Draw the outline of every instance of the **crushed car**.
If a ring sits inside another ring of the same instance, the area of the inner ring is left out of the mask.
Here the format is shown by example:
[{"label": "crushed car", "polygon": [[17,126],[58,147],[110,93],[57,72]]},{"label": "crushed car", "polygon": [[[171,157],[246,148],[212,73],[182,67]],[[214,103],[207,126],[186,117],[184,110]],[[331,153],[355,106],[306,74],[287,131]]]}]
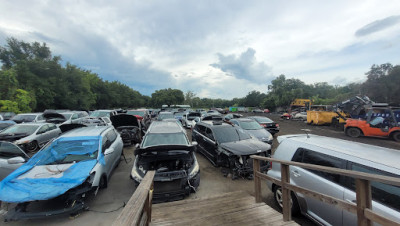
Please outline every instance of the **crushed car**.
[{"label": "crushed car", "polygon": [[111,116],[110,120],[111,120],[112,124],[117,130],[121,136],[121,137],[123,141],[124,145],[131,145],[135,143],[140,143],[142,138],[142,131],[141,124],[137,118],[133,115],[125,114],[116,114],[118,115]]},{"label": "crushed car", "polygon": [[198,162],[194,153],[196,142],[191,143],[186,134],[186,130],[180,126],[177,121],[155,121],[150,126],[139,147],[138,144],[135,153],[135,159],[130,177],[135,181],[136,186],[140,183],[148,170],[155,170],[153,201],[155,203],[182,199],[191,193],[196,191],[200,183],[200,171]]},{"label": "crushed car", "polygon": [[[42,150],[30,158],[26,163],[10,174],[0,182],[0,201],[10,203],[17,203],[16,207],[7,212],[5,219],[7,221],[11,221],[52,216],[60,214],[74,214],[86,208],[85,199],[90,193],[96,195],[99,188],[106,188],[113,169],[119,164],[122,153],[123,145],[122,140],[118,134],[112,126],[103,126],[101,127],[86,127],[75,129],[61,136],[45,146]],[[61,205],[59,209],[43,210],[36,207],[41,203],[45,203],[49,201],[54,201]]]}]

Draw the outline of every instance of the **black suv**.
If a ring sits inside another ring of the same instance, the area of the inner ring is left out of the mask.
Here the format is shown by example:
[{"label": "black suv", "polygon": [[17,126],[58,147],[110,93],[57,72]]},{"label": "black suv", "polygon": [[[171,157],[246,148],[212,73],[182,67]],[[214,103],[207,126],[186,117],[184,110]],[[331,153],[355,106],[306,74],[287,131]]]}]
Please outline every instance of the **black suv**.
[{"label": "black suv", "polygon": [[[227,167],[232,175],[232,179],[235,179],[239,177],[246,177],[250,179],[252,178],[253,168],[253,162],[249,155],[254,155],[269,156],[271,152],[271,145],[264,143],[253,137],[241,128],[235,125],[221,121],[221,118],[213,120],[205,120],[197,123],[192,132],[192,140],[198,141],[197,150],[210,160],[214,166]],[[265,171],[268,169],[267,165],[263,165],[261,170]]]},{"label": "black suv", "polygon": [[190,192],[196,190],[200,183],[200,171],[198,162],[194,153],[196,143],[191,144],[186,134],[186,130],[179,125],[177,121],[154,121],[148,129],[140,145],[137,145],[135,152],[135,159],[131,173],[131,177],[137,185],[139,184],[148,170],[155,170],[156,172],[154,179],[154,189],[153,202],[173,201],[181,199],[190,194]]}]

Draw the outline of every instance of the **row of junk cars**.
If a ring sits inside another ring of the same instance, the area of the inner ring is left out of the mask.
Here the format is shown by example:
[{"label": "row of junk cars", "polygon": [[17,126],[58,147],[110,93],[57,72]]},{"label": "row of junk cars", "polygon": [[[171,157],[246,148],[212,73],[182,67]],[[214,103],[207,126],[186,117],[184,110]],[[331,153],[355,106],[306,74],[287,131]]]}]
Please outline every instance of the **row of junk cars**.
[{"label": "row of junk cars", "polygon": [[[0,121],[0,201],[4,203],[13,203],[15,207],[9,210],[4,217],[5,221],[10,221],[46,217],[61,214],[75,214],[87,208],[85,198],[91,194],[96,194],[100,188],[106,188],[112,172],[124,157],[123,146],[135,145],[133,168],[130,177],[134,180],[135,184],[139,184],[148,170],[156,170],[154,181],[155,187],[153,202],[171,201],[181,199],[196,191],[200,183],[200,168],[194,153],[198,150],[215,165],[225,168],[224,175],[232,174],[232,179],[240,178],[252,178],[252,162],[249,157],[253,154],[265,156],[270,156],[273,134],[279,132],[279,125],[271,121],[260,125],[255,119],[243,119],[238,115],[227,114],[224,118],[218,112],[188,111],[150,111],[146,109],[135,110],[98,110],[90,112],[81,111],[47,110],[42,113],[32,113],[18,114]],[[51,210],[43,210],[30,206],[47,201],[55,201],[63,205]],[[192,142],[188,137],[186,128],[192,129]],[[267,171],[267,164],[262,168]]]}]

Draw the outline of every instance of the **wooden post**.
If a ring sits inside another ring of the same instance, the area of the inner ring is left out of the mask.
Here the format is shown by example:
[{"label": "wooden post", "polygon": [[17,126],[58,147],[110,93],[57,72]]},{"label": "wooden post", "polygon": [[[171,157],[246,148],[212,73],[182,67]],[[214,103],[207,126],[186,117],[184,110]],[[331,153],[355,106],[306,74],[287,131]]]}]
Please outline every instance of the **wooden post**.
[{"label": "wooden post", "polygon": [[370,182],[369,180],[359,179],[355,179],[356,185],[356,191],[357,211],[357,215],[358,225],[361,226],[371,226],[372,223],[365,215],[364,209],[372,209],[372,199]]},{"label": "wooden post", "polygon": [[291,199],[290,195],[290,191],[285,185],[290,183],[290,176],[289,165],[283,164],[281,164],[281,170],[282,190],[282,194],[283,206],[282,210],[283,214],[283,221],[291,221],[291,202],[290,204]]},{"label": "wooden post", "polygon": [[256,159],[253,159],[253,173],[254,177],[255,195],[255,199],[256,203],[258,203],[262,202],[261,185],[261,179],[262,178],[258,177],[257,173],[260,172],[260,160]]},{"label": "wooden post", "polygon": [[154,185],[154,180],[151,184],[148,194],[148,198],[147,203],[148,203],[147,214],[148,218],[147,219],[147,225],[149,225],[151,221],[152,213],[152,201]]}]

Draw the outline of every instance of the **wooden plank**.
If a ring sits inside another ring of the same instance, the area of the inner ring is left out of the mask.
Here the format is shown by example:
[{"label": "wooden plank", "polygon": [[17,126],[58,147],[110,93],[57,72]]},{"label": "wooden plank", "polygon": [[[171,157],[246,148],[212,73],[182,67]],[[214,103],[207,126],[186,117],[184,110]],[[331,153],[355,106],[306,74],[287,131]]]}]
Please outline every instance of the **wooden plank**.
[{"label": "wooden plank", "polygon": [[114,222],[113,225],[117,226],[122,225],[137,225],[140,221],[143,213],[144,205],[149,195],[149,193],[153,180],[156,171],[148,171],[136,190],[129,200],[127,204]]},{"label": "wooden plank", "polygon": [[356,191],[357,211],[357,221],[359,226],[370,226],[372,225],[372,221],[367,218],[364,214],[364,210],[367,209],[371,209],[372,207],[372,199],[370,181],[366,180],[357,179],[355,180],[356,184]]},{"label": "wooden plank", "polygon": [[257,176],[257,172],[260,172],[260,160],[256,159],[253,159],[253,163],[254,181],[255,197],[255,201],[258,203],[262,202],[261,184],[261,180],[260,177]]},{"label": "wooden plank", "polygon": [[283,164],[301,167],[306,169],[310,169],[315,170],[331,173],[339,174],[340,175],[352,177],[356,179],[360,179],[369,180],[375,181],[387,184],[398,186],[400,186],[400,178],[380,175],[361,172],[330,167],[309,164],[289,161],[281,160],[265,157],[254,155],[252,155],[251,158],[266,161],[275,162]]},{"label": "wooden plank", "polygon": [[281,171],[282,191],[282,196],[283,206],[282,210],[283,214],[283,221],[291,221],[291,195],[290,191],[287,187],[288,184],[290,184],[290,175],[289,166],[284,164],[281,164]]},{"label": "wooden plank", "polygon": [[191,218],[199,216],[208,216],[225,213],[233,210],[239,208],[243,209],[242,207],[250,205],[255,205],[254,198],[250,196],[238,199],[238,198],[227,200],[223,200],[223,201],[216,199],[209,200],[209,202],[204,202],[200,204],[196,202],[191,203],[184,206],[181,206],[176,208],[172,207],[164,209],[157,210],[153,209],[153,216],[152,221],[155,222],[159,221],[162,219],[172,220],[177,219],[187,218]]},{"label": "wooden plank", "polygon": [[199,202],[203,201],[207,201],[210,199],[218,199],[226,197],[241,197],[248,196],[249,194],[249,193],[242,191],[234,191],[236,192],[231,192],[219,194],[214,195],[207,197],[192,199],[188,199],[171,202],[160,203],[158,204],[153,205],[153,209],[156,208],[163,208],[171,206],[175,206],[184,205],[188,203],[190,203],[194,200],[196,200]]},{"label": "wooden plank", "polygon": [[373,211],[369,209],[365,209],[364,211],[364,215],[369,219],[379,224],[384,225],[400,226],[400,222],[397,221],[393,219],[389,219],[386,217],[374,212]]}]

